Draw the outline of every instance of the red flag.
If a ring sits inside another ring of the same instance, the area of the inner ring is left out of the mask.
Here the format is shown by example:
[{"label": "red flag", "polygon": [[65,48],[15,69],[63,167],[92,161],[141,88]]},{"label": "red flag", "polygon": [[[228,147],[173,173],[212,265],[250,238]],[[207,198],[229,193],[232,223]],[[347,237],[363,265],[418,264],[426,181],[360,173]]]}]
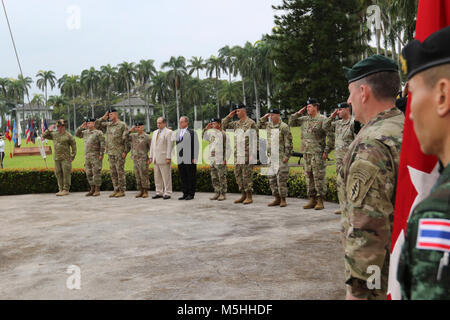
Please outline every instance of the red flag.
[{"label": "red flag", "polygon": [[[417,204],[428,196],[438,177],[438,165],[436,157],[432,156],[427,156],[422,153],[419,143],[415,134],[412,121],[409,119],[410,107],[410,99],[408,99],[403,139],[399,168],[392,240],[389,281],[389,298],[396,300],[401,298],[400,286],[397,280],[397,270],[402,246],[404,242],[407,224],[410,214]],[[417,16],[415,40],[416,39],[422,42],[431,34],[449,25],[450,25],[450,0],[419,0]]]},{"label": "red flag", "polygon": [[8,141],[11,142],[12,138],[12,133],[10,123],[10,121],[8,120],[6,128],[6,131],[5,136]]}]

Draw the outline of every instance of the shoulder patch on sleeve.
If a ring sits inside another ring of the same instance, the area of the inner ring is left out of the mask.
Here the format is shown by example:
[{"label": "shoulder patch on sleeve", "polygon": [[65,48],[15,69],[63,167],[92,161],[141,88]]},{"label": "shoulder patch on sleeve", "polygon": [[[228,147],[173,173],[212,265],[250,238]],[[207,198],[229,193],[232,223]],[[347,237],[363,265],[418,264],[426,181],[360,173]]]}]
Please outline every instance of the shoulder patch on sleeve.
[{"label": "shoulder patch on sleeve", "polygon": [[380,169],[380,168],[373,164],[369,161],[365,160],[357,160],[351,165],[348,178],[346,189],[348,200],[356,206],[361,206],[362,202],[373,183]]},{"label": "shoulder patch on sleeve", "polygon": [[450,220],[444,219],[420,219],[419,224],[416,248],[423,250],[433,250],[437,251],[450,252]]}]

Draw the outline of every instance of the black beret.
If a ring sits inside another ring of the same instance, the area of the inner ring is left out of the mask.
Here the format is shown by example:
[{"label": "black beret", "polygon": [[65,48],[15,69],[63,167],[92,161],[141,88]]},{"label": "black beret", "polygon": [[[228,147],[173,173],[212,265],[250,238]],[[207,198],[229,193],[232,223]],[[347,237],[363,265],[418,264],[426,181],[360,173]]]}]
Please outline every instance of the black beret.
[{"label": "black beret", "polygon": [[402,71],[407,75],[409,79],[418,73],[427,69],[440,65],[450,63],[450,25],[432,34],[422,43],[418,40],[414,40],[408,43],[404,48],[402,52],[401,63],[402,61]]},{"label": "black beret", "polygon": [[221,119],[217,118],[211,118],[210,121],[210,123],[212,123],[216,122],[221,123]]},{"label": "black beret", "polygon": [[337,108],[341,109],[342,108],[348,108],[351,106],[345,102],[341,103],[340,102],[337,106]]},{"label": "black beret", "polygon": [[393,60],[382,55],[374,55],[370,57],[360,61],[351,68],[344,67],[345,76],[349,83],[359,80],[373,74],[381,72],[398,72],[398,66]]},{"label": "black beret", "polygon": [[235,110],[242,109],[246,109],[246,106],[243,104],[239,104],[241,105],[235,105],[233,109]]},{"label": "black beret", "polygon": [[280,110],[279,109],[271,108],[268,113],[273,114],[280,114]]},{"label": "black beret", "polygon": [[94,118],[86,118],[86,122],[94,122],[97,120]]},{"label": "black beret", "polygon": [[313,104],[318,104],[318,100],[315,98],[309,98],[306,103],[307,105],[311,104],[315,105]]},{"label": "black beret", "polygon": [[108,113],[109,111],[109,113],[118,112],[115,108],[110,108],[112,109],[109,109]]},{"label": "black beret", "polygon": [[133,124],[136,126],[144,126],[144,123],[140,121],[137,121]]}]

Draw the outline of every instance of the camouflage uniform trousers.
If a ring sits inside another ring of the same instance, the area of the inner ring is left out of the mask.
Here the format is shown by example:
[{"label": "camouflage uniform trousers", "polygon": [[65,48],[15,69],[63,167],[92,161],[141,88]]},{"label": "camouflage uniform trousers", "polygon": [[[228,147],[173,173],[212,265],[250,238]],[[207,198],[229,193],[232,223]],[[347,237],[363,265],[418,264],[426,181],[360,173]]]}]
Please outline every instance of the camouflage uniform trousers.
[{"label": "camouflage uniform trousers", "polygon": [[150,189],[149,174],[149,168],[147,164],[147,160],[143,159],[144,160],[133,160],[134,172],[136,180],[136,184],[138,189]]},{"label": "camouflage uniform trousers", "polygon": [[59,191],[64,191],[62,190],[70,191],[71,182],[71,178],[72,164],[69,160],[55,160],[55,174],[57,179]]},{"label": "camouflage uniform trousers", "polygon": [[[336,172],[338,177],[339,175],[339,173],[341,169],[343,166],[343,158],[336,157]],[[340,179],[336,179],[336,185],[338,193],[338,198],[339,204],[343,203],[343,201],[341,201],[340,196],[341,192],[339,190],[344,187],[341,182]],[[341,212],[343,210],[342,206],[341,208]]]},{"label": "camouflage uniform trousers", "polygon": [[111,177],[115,191],[125,191],[126,189],[126,181],[124,167],[125,163],[125,159],[122,158],[122,156],[117,156],[109,155],[108,158],[109,158],[110,172]]},{"label": "camouflage uniform trousers", "polygon": [[254,165],[252,164],[236,164],[234,170],[235,178],[241,192],[242,191],[249,192],[253,192],[253,169]]},{"label": "camouflage uniform trousers", "polygon": [[210,167],[210,171],[212,184],[214,188],[215,193],[221,194],[225,194],[227,191],[227,170],[226,165],[220,164],[211,164]]},{"label": "camouflage uniform trousers", "polygon": [[102,183],[102,160],[98,160],[99,156],[95,156],[91,157],[86,157],[85,162],[85,168],[86,176],[90,186],[96,186],[100,187]]},{"label": "camouflage uniform trousers", "polygon": [[288,188],[287,184],[289,176],[289,167],[287,163],[284,163],[280,161],[280,165],[278,169],[278,171],[276,175],[272,175],[268,177],[270,186],[272,193],[273,196],[277,197],[286,198],[288,195]]},{"label": "camouflage uniform trousers", "polygon": [[317,196],[321,196],[323,199],[326,195],[327,188],[326,183],[326,166],[321,154],[305,154],[305,169],[307,185],[307,191],[309,197]]}]

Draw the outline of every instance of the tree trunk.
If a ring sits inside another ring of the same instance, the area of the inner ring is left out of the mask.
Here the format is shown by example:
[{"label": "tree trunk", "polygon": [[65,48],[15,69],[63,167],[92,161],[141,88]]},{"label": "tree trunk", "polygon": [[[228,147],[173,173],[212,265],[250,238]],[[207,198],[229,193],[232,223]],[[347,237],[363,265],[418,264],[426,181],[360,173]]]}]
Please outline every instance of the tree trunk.
[{"label": "tree trunk", "polygon": [[92,118],[96,117],[95,116],[93,102],[93,94],[92,85],[90,89],[91,97],[91,102]]},{"label": "tree trunk", "polygon": [[246,99],[245,88],[245,84],[244,77],[242,77],[242,83],[243,99],[243,104],[246,105]]},{"label": "tree trunk", "polygon": [[197,106],[195,103],[194,108],[194,124],[197,120]]},{"label": "tree trunk", "polygon": [[75,131],[77,127],[76,124],[76,108],[75,101],[73,98],[73,131]]},{"label": "tree trunk", "polygon": [[217,104],[217,117],[220,118],[220,114],[219,99],[218,81],[218,76],[216,71],[216,96],[217,102],[216,100]]},{"label": "tree trunk", "polygon": [[255,77],[253,78],[255,94],[256,112],[256,119],[258,120],[260,117],[260,110],[259,99],[257,85],[256,79]]},{"label": "tree trunk", "polygon": [[377,29],[376,30],[376,35],[377,51],[377,55],[379,55],[381,50],[381,43],[380,45],[381,39],[381,30]]},{"label": "tree trunk", "polygon": [[270,95],[271,97],[270,88],[270,84],[268,80],[267,82],[267,96],[268,108],[271,109],[271,100]]},{"label": "tree trunk", "polygon": [[179,105],[179,101],[178,92],[177,83],[175,83],[175,88],[176,98],[177,114],[177,122],[176,120],[177,126],[177,130],[179,126],[180,112]]}]

